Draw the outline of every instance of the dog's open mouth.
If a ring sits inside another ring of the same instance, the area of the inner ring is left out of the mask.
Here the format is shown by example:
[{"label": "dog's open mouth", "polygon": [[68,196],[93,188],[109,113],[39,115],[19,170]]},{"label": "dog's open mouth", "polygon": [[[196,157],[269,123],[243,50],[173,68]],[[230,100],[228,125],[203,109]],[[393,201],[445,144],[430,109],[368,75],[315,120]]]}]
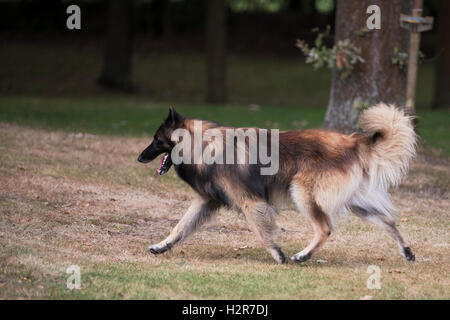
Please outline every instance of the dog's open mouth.
[{"label": "dog's open mouth", "polygon": [[162,175],[168,172],[172,164],[171,158],[169,153],[165,153],[162,158],[159,166],[156,170],[156,174]]}]

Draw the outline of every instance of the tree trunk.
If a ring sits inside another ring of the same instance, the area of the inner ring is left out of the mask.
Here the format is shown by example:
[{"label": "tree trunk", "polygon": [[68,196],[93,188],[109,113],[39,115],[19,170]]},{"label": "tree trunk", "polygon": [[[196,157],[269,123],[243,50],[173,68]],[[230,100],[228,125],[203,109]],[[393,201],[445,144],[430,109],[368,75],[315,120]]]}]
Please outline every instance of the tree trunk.
[{"label": "tree trunk", "polygon": [[226,38],[225,11],[224,0],[206,0],[206,52],[207,58],[206,67],[207,71],[206,80],[206,102],[216,104],[226,102]]},{"label": "tree trunk", "polygon": [[133,87],[131,79],[132,67],[132,47],[133,29],[132,25],[133,17],[133,0],[109,0],[108,5],[108,12],[107,31],[105,52],[103,68],[99,81],[104,86],[111,89],[123,91],[133,91]]},{"label": "tree trunk", "polygon": [[171,0],[154,0],[153,8],[155,12],[155,18],[154,16],[155,24],[155,28],[157,36],[162,38],[166,40],[170,39],[172,36],[171,12]]},{"label": "tree trunk", "polygon": [[450,1],[446,0],[440,0],[440,7],[438,11],[439,16],[438,23],[439,23],[438,30],[438,49],[437,53],[439,58],[438,59],[436,76],[435,96],[433,108],[450,108],[450,20],[448,16],[450,13]]},{"label": "tree trunk", "polygon": [[401,13],[411,14],[412,0],[381,0],[375,2],[380,7],[381,15],[381,29],[370,30],[364,35],[360,32],[366,25],[366,21],[371,15],[366,13],[367,7],[375,3],[371,0],[337,0],[335,42],[348,38],[357,47],[361,49],[361,55],[365,62],[358,62],[349,76],[343,80],[337,70],[333,69],[332,82],[329,103],[324,122],[324,127],[346,133],[352,132],[355,128],[357,118],[361,109],[379,102],[392,103],[404,108],[406,87],[406,70],[401,70],[399,66],[391,64],[395,48],[408,52],[409,32],[400,27],[399,19]]}]

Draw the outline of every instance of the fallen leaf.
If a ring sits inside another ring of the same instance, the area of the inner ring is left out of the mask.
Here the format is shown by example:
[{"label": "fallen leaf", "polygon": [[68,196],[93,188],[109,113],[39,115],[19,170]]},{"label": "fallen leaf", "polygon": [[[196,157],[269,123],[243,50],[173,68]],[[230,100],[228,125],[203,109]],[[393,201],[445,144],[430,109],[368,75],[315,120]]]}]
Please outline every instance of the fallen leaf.
[{"label": "fallen leaf", "polygon": [[234,248],[234,251],[242,250],[249,249],[252,247],[250,246],[244,245],[246,246],[242,246],[238,248]]},{"label": "fallen leaf", "polygon": [[395,270],[390,270],[389,273],[400,273],[398,274],[402,273],[406,273],[405,272],[398,269],[393,269]]}]

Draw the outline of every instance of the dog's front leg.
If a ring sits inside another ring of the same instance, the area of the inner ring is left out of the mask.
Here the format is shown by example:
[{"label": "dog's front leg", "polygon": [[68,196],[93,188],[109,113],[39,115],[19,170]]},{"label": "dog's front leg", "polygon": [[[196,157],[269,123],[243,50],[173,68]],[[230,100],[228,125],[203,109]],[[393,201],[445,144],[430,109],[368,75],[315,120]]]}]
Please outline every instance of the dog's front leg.
[{"label": "dog's front leg", "polygon": [[166,239],[157,244],[149,246],[149,251],[154,254],[160,254],[170,249],[178,242],[184,239],[191,234],[201,225],[209,219],[218,209],[218,205],[213,202],[200,198],[194,200],[185,214]]}]

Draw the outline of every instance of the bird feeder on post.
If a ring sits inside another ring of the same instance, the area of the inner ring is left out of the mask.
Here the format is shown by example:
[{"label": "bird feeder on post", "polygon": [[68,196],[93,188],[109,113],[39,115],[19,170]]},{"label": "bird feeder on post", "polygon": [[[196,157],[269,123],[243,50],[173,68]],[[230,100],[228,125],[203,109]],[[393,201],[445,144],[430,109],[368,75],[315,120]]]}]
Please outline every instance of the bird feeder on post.
[{"label": "bird feeder on post", "polygon": [[400,25],[411,32],[410,37],[410,42],[408,58],[407,85],[406,90],[406,102],[405,106],[406,110],[409,114],[413,114],[415,107],[416,83],[417,79],[418,63],[418,59],[420,44],[420,33],[426,31],[431,30],[433,26],[434,17],[422,17],[423,0],[414,0],[414,2],[411,16],[403,14],[400,15]]}]

